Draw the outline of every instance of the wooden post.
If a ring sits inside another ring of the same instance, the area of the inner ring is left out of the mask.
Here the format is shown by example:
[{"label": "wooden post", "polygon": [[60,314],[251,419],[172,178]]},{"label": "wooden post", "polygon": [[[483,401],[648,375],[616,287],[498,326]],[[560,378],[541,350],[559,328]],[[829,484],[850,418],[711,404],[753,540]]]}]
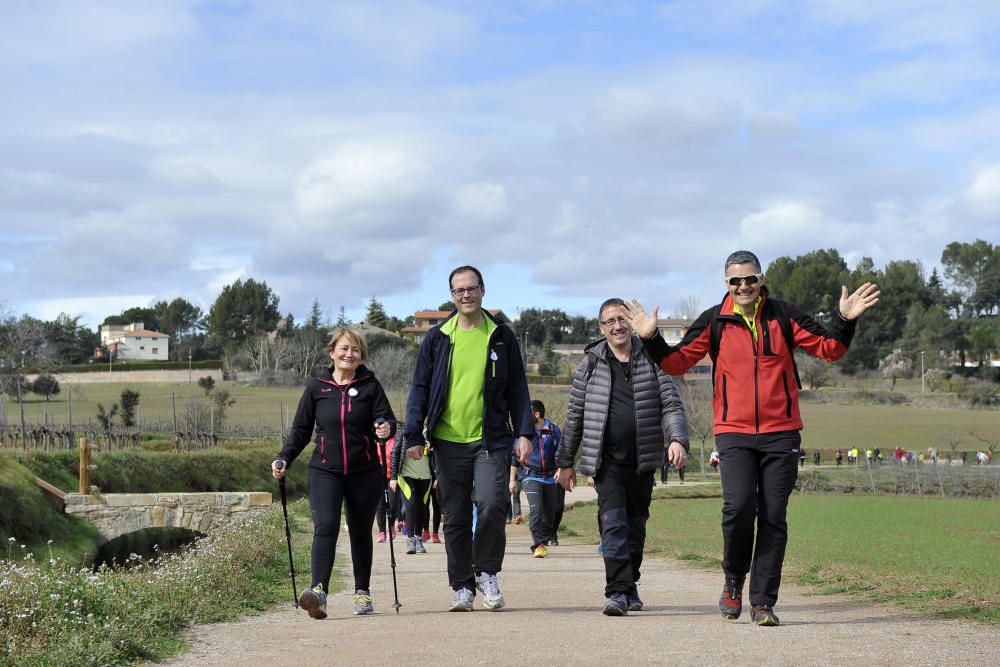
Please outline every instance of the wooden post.
[{"label": "wooden post", "polygon": [[79,491],[81,495],[89,495],[90,491],[89,473],[90,469],[90,446],[86,437],[80,437],[80,452],[79,477],[80,482]]}]

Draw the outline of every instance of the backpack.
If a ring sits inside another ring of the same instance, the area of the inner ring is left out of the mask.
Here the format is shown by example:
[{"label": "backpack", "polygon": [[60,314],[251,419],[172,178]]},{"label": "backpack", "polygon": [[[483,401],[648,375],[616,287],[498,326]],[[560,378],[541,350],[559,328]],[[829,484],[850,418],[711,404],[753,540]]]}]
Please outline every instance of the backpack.
[{"label": "backpack", "polygon": [[[712,378],[714,387],[716,373],[716,363],[725,322],[718,317],[721,311],[721,303],[713,307],[710,328],[710,357],[712,361]],[[791,321],[784,312],[779,312],[776,319],[780,327],[792,360],[794,376],[797,388],[801,390],[802,386],[794,355],[795,344]]]}]

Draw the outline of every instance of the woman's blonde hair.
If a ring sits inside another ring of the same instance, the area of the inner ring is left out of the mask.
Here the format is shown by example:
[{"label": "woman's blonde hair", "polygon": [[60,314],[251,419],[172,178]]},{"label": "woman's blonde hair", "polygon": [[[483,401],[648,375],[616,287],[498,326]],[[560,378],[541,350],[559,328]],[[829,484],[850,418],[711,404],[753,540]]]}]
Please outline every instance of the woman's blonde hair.
[{"label": "woman's blonde hair", "polygon": [[357,330],[342,326],[334,331],[326,348],[328,354],[333,351],[338,341],[342,338],[347,338],[348,342],[360,348],[362,360],[367,360],[368,354],[368,346],[363,334]]}]

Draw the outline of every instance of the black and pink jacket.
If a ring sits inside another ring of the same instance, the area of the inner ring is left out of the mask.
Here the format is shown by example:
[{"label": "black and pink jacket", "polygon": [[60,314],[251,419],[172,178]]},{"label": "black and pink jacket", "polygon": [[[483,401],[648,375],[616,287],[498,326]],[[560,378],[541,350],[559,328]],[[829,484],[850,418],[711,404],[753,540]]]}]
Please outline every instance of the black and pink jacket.
[{"label": "black and pink jacket", "polygon": [[316,446],[308,467],[348,474],[368,471],[372,466],[381,466],[373,424],[380,417],[394,425],[395,418],[382,385],[364,365],[359,365],[353,380],[343,385],[335,383],[329,368],[309,381],[300,401],[283,449],[276,458],[291,464],[312,439]]}]

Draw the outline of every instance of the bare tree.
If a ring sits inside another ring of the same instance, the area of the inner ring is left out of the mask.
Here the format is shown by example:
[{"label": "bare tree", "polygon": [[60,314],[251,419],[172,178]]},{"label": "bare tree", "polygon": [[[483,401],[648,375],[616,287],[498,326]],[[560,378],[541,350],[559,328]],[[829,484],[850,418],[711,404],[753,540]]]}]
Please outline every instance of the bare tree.
[{"label": "bare tree", "polygon": [[692,441],[697,440],[701,443],[699,455],[702,476],[705,476],[706,465],[705,444],[707,440],[711,438],[713,433],[714,415],[712,401],[712,386],[710,380],[691,380],[683,377],[677,383],[684,402],[690,436]]},{"label": "bare tree", "polygon": [[415,359],[412,353],[406,348],[384,346],[378,349],[371,355],[368,364],[376,375],[383,386],[388,391],[394,390],[401,391],[408,390],[412,378],[415,365]]},{"label": "bare tree", "polygon": [[679,318],[687,320],[695,320],[701,312],[700,305],[700,300],[695,295],[689,295],[682,298],[677,304],[675,308],[677,314]]}]

